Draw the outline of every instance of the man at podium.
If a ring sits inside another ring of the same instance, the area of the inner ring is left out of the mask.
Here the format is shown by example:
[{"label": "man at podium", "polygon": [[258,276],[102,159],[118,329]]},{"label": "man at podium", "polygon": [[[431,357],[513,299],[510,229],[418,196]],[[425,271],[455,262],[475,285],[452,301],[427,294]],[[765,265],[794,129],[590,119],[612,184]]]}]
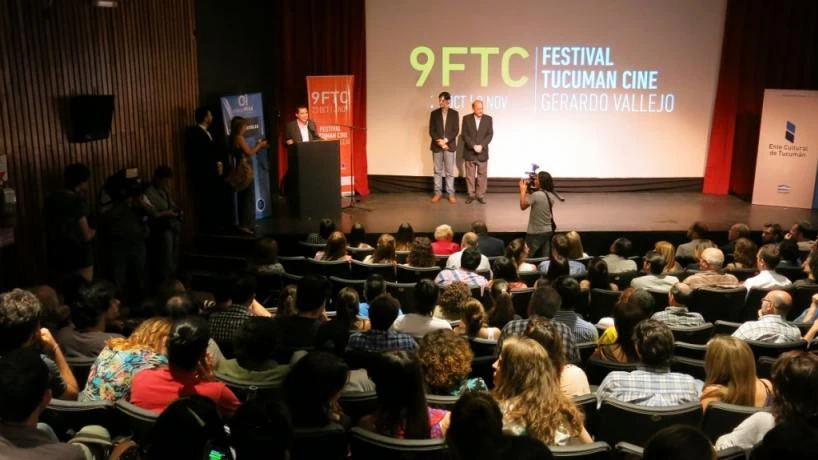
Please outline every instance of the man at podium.
[{"label": "man at podium", "polygon": [[296,119],[290,122],[285,126],[284,137],[286,145],[291,146],[297,143],[321,140],[317,133],[315,124],[309,118],[309,112],[306,105],[299,105],[296,111]]}]

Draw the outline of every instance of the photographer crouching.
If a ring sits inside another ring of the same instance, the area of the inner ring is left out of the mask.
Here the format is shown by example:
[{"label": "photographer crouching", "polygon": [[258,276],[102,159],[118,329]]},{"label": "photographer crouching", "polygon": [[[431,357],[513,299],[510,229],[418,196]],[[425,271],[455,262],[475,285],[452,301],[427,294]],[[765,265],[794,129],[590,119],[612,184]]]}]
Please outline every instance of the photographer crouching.
[{"label": "photographer crouching", "polygon": [[547,171],[536,172],[538,165],[532,165],[532,171],[528,173],[529,177],[520,180],[520,209],[524,211],[531,207],[525,239],[529,250],[529,257],[547,257],[550,253],[550,240],[556,228],[553,215],[553,204],[555,200],[560,198],[554,191],[553,178]]}]

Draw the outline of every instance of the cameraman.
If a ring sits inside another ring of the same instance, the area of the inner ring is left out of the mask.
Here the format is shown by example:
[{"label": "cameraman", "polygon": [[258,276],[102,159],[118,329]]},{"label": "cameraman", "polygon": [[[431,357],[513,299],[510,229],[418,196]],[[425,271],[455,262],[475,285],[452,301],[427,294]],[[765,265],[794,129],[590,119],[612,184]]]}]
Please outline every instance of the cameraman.
[{"label": "cameraman", "polygon": [[524,211],[530,207],[531,209],[528,222],[526,238],[526,243],[529,248],[529,257],[547,257],[550,252],[550,241],[556,226],[553,217],[553,203],[557,198],[554,194],[553,179],[548,172],[540,171],[530,184],[528,179],[521,179],[519,184],[520,194],[520,209]]},{"label": "cameraman", "polygon": [[173,174],[171,168],[166,165],[160,165],[155,171],[150,186],[146,189],[142,198],[142,202],[149,217],[150,235],[148,242],[149,260],[154,281],[157,286],[176,270],[178,258],[179,236],[181,228],[182,213],[173,200],[170,194],[170,185]]}]

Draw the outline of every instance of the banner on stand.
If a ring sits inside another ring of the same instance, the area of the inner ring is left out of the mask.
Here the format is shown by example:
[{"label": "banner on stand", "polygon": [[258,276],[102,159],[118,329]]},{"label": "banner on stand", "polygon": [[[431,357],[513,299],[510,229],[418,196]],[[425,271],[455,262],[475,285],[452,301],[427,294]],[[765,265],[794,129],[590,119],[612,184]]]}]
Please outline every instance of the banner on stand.
[{"label": "banner on stand", "polygon": [[354,134],[353,117],[353,107],[352,103],[354,76],[348,75],[338,75],[334,76],[306,76],[309,103],[310,119],[315,122],[319,136],[326,140],[340,140],[340,162],[341,196],[347,196],[354,195],[354,181],[352,159],[352,139]]}]

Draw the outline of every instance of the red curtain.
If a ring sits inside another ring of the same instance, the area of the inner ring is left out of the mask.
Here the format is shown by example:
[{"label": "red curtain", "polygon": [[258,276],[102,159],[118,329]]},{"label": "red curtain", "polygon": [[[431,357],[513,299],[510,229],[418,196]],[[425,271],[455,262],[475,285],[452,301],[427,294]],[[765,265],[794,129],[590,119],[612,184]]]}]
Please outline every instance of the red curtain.
[{"label": "red curtain", "polygon": [[[296,106],[308,103],[305,77],[309,75],[354,75],[353,102],[354,119],[353,150],[353,161],[355,173],[355,190],[362,195],[370,194],[367,176],[366,135],[366,63],[365,0],[347,0],[342,2],[331,0],[280,0],[281,39],[280,66],[281,71],[279,100],[281,115],[279,131],[283,132],[284,125],[293,119]],[[282,141],[279,146],[279,184],[287,168],[286,150]]]},{"label": "red curtain", "polygon": [[813,0],[775,2],[764,0],[728,0],[720,70],[703,191],[710,194],[735,194],[742,197],[751,197],[754,179],[758,137],[764,89],[818,89],[818,3]]}]

